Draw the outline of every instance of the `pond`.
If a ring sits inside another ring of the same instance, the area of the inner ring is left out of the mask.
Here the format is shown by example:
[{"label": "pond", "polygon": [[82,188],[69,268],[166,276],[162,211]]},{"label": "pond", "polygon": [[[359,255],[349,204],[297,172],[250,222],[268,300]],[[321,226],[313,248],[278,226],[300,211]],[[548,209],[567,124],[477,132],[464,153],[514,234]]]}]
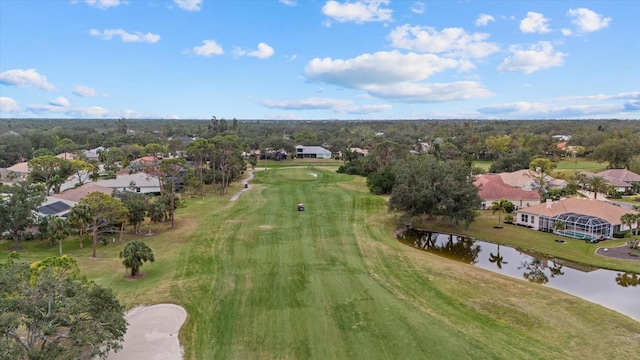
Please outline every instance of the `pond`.
[{"label": "pond", "polygon": [[460,236],[409,229],[398,235],[398,239],[404,243],[422,250],[508,276],[542,284],[609,308],[640,321],[640,276],[636,274],[607,270],[575,263],[535,253]]}]

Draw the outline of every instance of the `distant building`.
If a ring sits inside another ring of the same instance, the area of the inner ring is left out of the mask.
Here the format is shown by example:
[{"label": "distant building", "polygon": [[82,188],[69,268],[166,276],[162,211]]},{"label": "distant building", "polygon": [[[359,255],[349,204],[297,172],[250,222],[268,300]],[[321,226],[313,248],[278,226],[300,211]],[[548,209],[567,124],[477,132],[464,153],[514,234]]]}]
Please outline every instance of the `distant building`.
[{"label": "distant building", "polygon": [[330,151],[322,147],[318,146],[310,146],[296,145],[296,158],[316,158],[331,159],[332,155]]},{"label": "distant building", "polygon": [[[497,175],[501,177],[504,183],[514,187],[529,191],[536,190],[537,186],[536,181],[538,174],[527,169],[524,169],[513,172],[508,172],[498,173]],[[545,181],[549,186],[549,189],[560,189],[565,187],[569,184],[567,181],[560,179],[556,179],[548,175],[544,175]]]},{"label": "distant building", "polygon": [[604,178],[608,185],[615,187],[616,191],[624,193],[624,192],[633,191],[634,187],[634,184],[640,184],[640,175],[625,169],[609,169],[595,174],[590,172],[582,172],[582,174],[589,178],[596,176]]},{"label": "distant building", "polygon": [[105,148],[101,146],[98,147],[93,149],[85,150],[81,150],[82,153],[87,160],[98,160],[99,158],[99,154],[100,152],[105,150]]}]

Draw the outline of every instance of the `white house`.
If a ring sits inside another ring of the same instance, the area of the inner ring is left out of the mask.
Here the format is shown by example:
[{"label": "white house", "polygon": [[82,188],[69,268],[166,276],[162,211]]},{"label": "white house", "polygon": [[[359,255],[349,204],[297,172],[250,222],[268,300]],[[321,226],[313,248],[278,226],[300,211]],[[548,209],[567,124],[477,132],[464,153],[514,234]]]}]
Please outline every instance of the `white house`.
[{"label": "white house", "polygon": [[114,179],[101,180],[94,183],[96,184],[105,187],[116,189],[120,191],[129,191],[141,193],[160,193],[161,191],[160,181],[157,177],[141,172],[133,174],[121,175]]},{"label": "white house", "polygon": [[310,146],[296,145],[296,158],[316,158],[331,159],[332,155],[330,151],[322,147],[318,146]]},{"label": "white house", "polygon": [[[521,208],[516,211],[516,224],[526,226],[536,230],[559,233],[566,236],[582,239],[593,238],[611,238],[614,232],[629,230],[627,226],[622,224],[621,217],[628,213],[637,214],[636,211],[628,210],[603,201],[577,197],[554,201],[548,200],[544,203],[526,208]],[[561,229],[557,229],[556,222],[563,224]]]}]

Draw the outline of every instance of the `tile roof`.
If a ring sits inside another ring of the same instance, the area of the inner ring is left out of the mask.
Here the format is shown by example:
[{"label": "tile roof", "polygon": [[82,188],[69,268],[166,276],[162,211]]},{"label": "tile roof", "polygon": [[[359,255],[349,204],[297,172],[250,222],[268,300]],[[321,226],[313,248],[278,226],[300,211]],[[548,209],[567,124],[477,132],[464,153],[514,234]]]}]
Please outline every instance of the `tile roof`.
[{"label": "tile roof", "polygon": [[16,173],[29,173],[30,169],[29,171],[28,163],[26,162],[21,162],[17,163],[6,169],[9,171],[12,171]]},{"label": "tile roof", "polygon": [[113,194],[113,188],[102,186],[95,183],[87,183],[79,187],[70,189],[63,192],[59,194],[52,195],[52,196],[60,199],[64,199],[73,201],[78,202],[83,198],[90,193],[95,192],[100,192],[109,195]]},{"label": "tile roof", "polygon": [[604,177],[606,180],[613,179],[624,182],[640,182],[640,175],[625,169],[610,169],[595,174],[598,176]]},{"label": "tile roof", "polygon": [[505,183],[500,176],[495,174],[493,175],[484,175],[478,176],[473,184],[479,188],[478,195],[484,200],[492,200],[503,199],[511,201],[527,200],[532,201],[539,201],[540,197],[538,193],[534,191],[528,191],[513,187]]},{"label": "tile roof", "polygon": [[614,225],[621,224],[620,218],[627,213],[637,214],[636,211],[624,209],[622,207],[611,204],[605,201],[583,198],[573,197],[575,198],[567,198],[562,200],[544,203],[526,208],[520,209],[516,212],[550,217],[564,213],[574,213],[598,217],[607,221]]}]

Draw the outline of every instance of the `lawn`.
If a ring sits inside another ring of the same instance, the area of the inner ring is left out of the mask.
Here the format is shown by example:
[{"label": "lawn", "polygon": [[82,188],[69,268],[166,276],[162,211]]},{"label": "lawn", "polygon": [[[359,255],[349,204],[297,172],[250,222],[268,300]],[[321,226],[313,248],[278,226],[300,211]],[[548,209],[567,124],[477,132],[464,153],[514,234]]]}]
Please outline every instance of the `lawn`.
[{"label": "lawn", "polygon": [[603,162],[599,163],[595,161],[582,158],[572,159],[574,158],[564,158],[558,162],[557,166],[552,175],[555,177],[567,179],[577,172],[585,171],[595,173],[606,170],[607,168],[607,162]]},{"label": "lawn", "polygon": [[[395,215],[386,213],[385,198],[368,194],[364,180],[321,168],[302,167],[257,171],[252,187],[235,202],[228,202],[235,189],[225,196],[212,195],[190,200],[187,207],[179,210],[176,229],[170,230],[166,224],[158,225],[152,236],[141,236],[156,253],[156,263],[143,265],[144,278],[133,281],[124,279],[125,271],[116,256],[123,245],[117,243],[99,247],[99,260],[89,260],[90,249],[79,250],[71,240],[64,246],[80,263],[82,269],[89,277],[113,288],[127,307],[160,302],[174,302],[186,307],[189,316],[179,335],[187,359],[514,359],[578,358],[599,359],[624,358],[637,352],[640,323],[610,310],[540,285],[509,278],[413,249],[394,240]],[[30,242],[22,253],[23,258],[37,259],[47,254],[57,255],[57,249]],[[296,211],[297,203],[305,203],[305,212]]]}]

